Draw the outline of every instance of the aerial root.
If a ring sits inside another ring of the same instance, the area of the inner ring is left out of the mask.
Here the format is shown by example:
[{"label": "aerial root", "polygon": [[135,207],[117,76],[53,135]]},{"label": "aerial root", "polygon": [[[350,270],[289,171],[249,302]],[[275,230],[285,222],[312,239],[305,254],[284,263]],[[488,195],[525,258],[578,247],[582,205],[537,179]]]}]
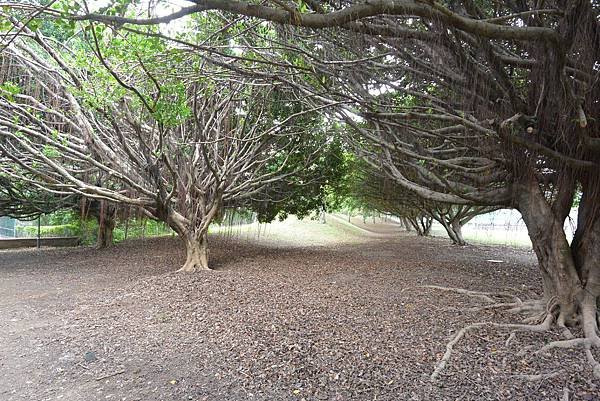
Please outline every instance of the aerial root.
[{"label": "aerial root", "polygon": [[477,298],[494,305],[493,307],[498,304],[496,300],[492,297],[501,298],[511,298],[514,302],[506,305],[515,306],[522,304],[522,301],[517,297],[511,294],[503,292],[494,293],[490,292],[472,291],[460,288],[438,286],[434,285],[424,285],[418,287],[422,288],[426,288],[452,292]]},{"label": "aerial root", "polygon": [[542,323],[537,325],[515,324],[506,324],[489,322],[475,323],[467,326],[463,328],[447,343],[445,352],[441,359],[438,363],[430,377],[430,381],[435,381],[446,366],[452,355],[454,347],[468,332],[485,327],[491,327],[503,329],[512,329],[516,331],[520,331],[543,332],[549,329],[554,319],[552,314],[548,314]]}]

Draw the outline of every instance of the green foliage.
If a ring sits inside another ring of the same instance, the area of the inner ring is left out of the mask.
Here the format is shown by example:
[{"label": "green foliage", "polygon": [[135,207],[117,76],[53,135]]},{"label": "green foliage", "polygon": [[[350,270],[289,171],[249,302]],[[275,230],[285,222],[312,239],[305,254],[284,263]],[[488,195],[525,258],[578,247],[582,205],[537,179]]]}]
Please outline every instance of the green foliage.
[{"label": "green foliage", "polygon": [[[82,245],[95,245],[97,241],[99,225],[97,219],[93,218],[82,219],[77,211],[71,210],[61,210],[56,212],[51,213],[41,216],[40,221],[40,232],[42,237],[79,237]],[[174,233],[165,223],[146,219],[130,219],[128,222],[119,220],[113,232],[115,244],[128,238],[130,239],[168,235]],[[16,226],[16,233],[18,237],[37,237],[38,227],[36,221],[32,225],[22,226]]]},{"label": "green foliage", "polygon": [[[174,233],[165,223],[158,221],[146,219],[141,220],[132,219],[128,222],[126,230],[126,224],[124,221],[120,221],[115,228],[113,232],[114,241],[117,243],[126,239],[144,238],[149,237],[171,235]],[[127,238],[125,235],[127,230]]]},{"label": "green foliage", "polygon": [[11,102],[14,101],[14,96],[20,93],[21,93],[21,89],[19,85],[13,82],[9,81],[6,81],[0,84],[0,96],[4,97]]},{"label": "green foliage", "polygon": [[155,107],[152,116],[165,127],[175,127],[191,117],[192,113],[188,103],[187,105],[186,90],[184,84],[180,82],[174,82],[162,86],[161,91],[161,95],[154,107]]},{"label": "green foliage", "polygon": [[[292,214],[299,218],[303,218],[318,210],[328,209],[328,195],[337,191],[341,181],[346,173],[345,169],[343,145],[338,138],[328,136],[324,133],[307,133],[297,139],[304,144],[293,155],[281,155],[272,162],[267,168],[272,169],[281,169],[277,162],[287,156],[287,161],[282,170],[289,172],[290,176],[266,188],[259,198],[268,200],[257,200],[252,203],[251,209],[255,211],[260,222],[269,222],[277,218],[281,220]],[[318,151],[318,157],[310,159],[311,155]]]},{"label": "green foliage", "polygon": [[43,153],[46,157],[51,158],[55,158],[60,157],[61,154],[60,153],[57,149],[56,147],[49,145],[45,144],[43,149]]},{"label": "green foliage", "polygon": [[352,216],[359,214],[366,216],[374,215],[375,211],[374,207],[367,202],[364,198],[359,195],[365,179],[364,171],[368,169],[366,162],[358,158],[352,153],[344,153],[344,176],[340,179],[339,184],[335,189],[328,194],[328,204],[331,211],[339,211]]},{"label": "green foliage", "polygon": [[60,210],[43,216],[42,215],[41,220],[42,224],[50,226],[53,225],[60,225],[79,224],[79,214],[71,210]]},{"label": "green foliage", "polygon": [[[45,226],[47,225],[40,226],[40,233],[41,237],[64,237],[79,236],[80,229],[78,224],[71,223],[69,224],[53,225]],[[16,226],[16,233],[17,237],[37,237],[38,229],[38,225],[29,225],[27,226]]]}]

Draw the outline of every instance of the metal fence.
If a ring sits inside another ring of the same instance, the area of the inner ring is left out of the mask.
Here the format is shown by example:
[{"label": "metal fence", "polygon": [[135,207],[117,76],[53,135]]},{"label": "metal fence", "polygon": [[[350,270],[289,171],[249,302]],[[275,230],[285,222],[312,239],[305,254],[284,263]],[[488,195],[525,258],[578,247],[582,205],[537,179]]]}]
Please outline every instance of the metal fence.
[{"label": "metal fence", "polygon": [[0,238],[14,238],[15,236],[15,232],[16,220],[6,217],[0,217]]}]

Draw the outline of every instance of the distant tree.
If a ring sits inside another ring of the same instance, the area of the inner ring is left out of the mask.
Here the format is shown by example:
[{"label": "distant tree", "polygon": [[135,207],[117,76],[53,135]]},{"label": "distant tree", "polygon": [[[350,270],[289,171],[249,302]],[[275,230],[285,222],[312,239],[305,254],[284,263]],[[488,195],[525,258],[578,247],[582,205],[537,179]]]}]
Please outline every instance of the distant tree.
[{"label": "distant tree", "polygon": [[10,41],[2,56],[0,68],[13,70],[14,91],[3,90],[0,100],[0,134],[3,143],[2,156],[8,161],[1,165],[2,172],[60,194],[74,193],[89,198],[139,206],[149,217],[167,222],[183,240],[187,253],[184,272],[208,268],[207,230],[210,224],[225,206],[249,205],[254,208],[258,200],[270,205],[265,214],[266,219],[283,212],[306,213],[319,197],[311,197],[299,202],[290,200],[303,192],[315,196],[321,188],[319,177],[326,176],[317,165],[321,149],[329,146],[327,135],[307,135],[322,123],[316,108],[307,108],[294,93],[259,78],[236,76],[229,71],[207,63],[200,57],[168,47],[161,39],[133,34],[123,36],[92,25],[85,34],[94,57],[88,51],[59,52],[49,40],[12,19],[24,36]]},{"label": "distant tree", "polygon": [[410,224],[420,236],[429,235],[433,221],[440,223],[454,244],[463,246],[467,244],[462,234],[462,227],[476,216],[498,209],[494,207],[469,205],[454,205],[423,198],[399,185],[392,179],[367,165],[363,165],[362,177],[355,189],[355,196],[362,198],[364,202],[371,205],[371,207],[381,212],[391,214]]}]

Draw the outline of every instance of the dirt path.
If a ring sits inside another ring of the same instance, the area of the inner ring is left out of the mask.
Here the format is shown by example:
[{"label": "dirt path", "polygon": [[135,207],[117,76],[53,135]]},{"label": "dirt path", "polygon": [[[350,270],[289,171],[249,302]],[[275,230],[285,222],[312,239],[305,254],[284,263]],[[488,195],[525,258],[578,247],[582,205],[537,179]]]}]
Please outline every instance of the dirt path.
[{"label": "dirt path", "polygon": [[[418,288],[419,284],[456,286],[477,290],[507,290],[528,299],[540,291],[533,255],[526,251],[495,247],[453,247],[445,240],[392,235],[373,239],[345,233],[337,238],[334,230],[312,223],[294,223],[291,235],[297,242],[285,242],[290,229],[275,229],[257,240],[212,237],[211,259],[217,271],[187,275],[172,273],[184,257],[177,241],[168,238],[124,243],[110,250],[76,249],[0,252],[0,400],[141,400],[456,400],[502,399],[557,400],[567,387],[573,399],[594,400],[599,391],[580,352],[560,350],[544,356],[517,353],[530,345],[533,351],[558,335],[520,334],[506,347],[508,333],[482,329],[457,345],[455,355],[437,383],[428,381],[449,337],[466,323],[478,321],[510,321],[515,318],[498,312],[464,311],[467,307],[482,305],[477,300],[448,292]],[[555,377],[536,382],[520,375],[559,372]],[[321,235],[324,245],[315,245],[315,237]]]}]

